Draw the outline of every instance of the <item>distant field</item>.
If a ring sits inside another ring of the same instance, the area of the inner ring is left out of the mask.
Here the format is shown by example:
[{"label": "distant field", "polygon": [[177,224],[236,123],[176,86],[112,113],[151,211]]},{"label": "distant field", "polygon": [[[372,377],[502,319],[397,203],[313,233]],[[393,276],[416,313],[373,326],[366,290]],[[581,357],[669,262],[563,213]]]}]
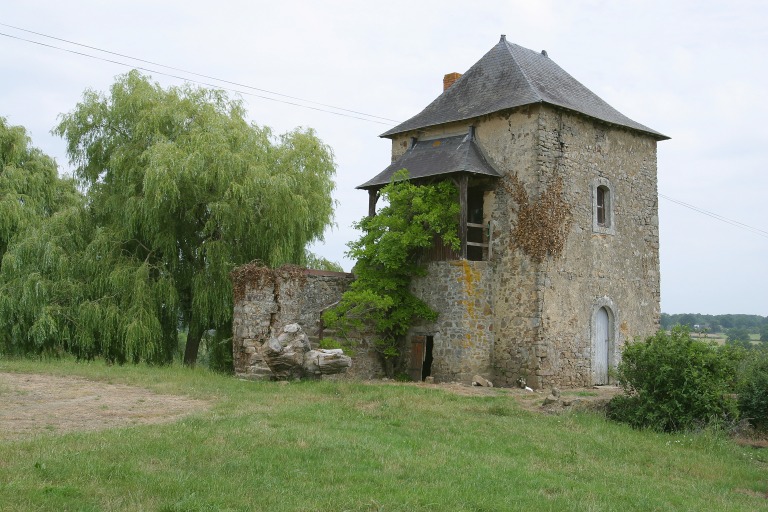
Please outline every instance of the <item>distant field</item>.
[{"label": "distant field", "polygon": [[[0,510],[157,511],[529,511],[768,510],[768,451],[740,446],[718,434],[672,435],[635,431],[591,413],[547,414],[523,409],[507,391],[494,389],[482,395],[463,395],[452,389],[403,384],[337,382],[257,383],[185,368],[111,367],[98,363],[0,361],[0,417],[16,405],[25,403],[30,407],[13,411],[14,419],[33,422],[23,431],[0,430]],[[78,415],[71,410],[32,417],[32,408],[52,403],[76,408],[85,417],[65,425],[56,415]],[[41,393],[47,381],[62,389]],[[128,423],[108,423],[129,417]],[[176,416],[161,418],[163,410]]]},{"label": "distant field", "polygon": [[[725,333],[700,333],[692,332],[691,337],[704,340],[710,340],[722,345],[726,342],[727,336]],[[750,340],[753,344],[760,343],[760,334],[750,334]]]}]

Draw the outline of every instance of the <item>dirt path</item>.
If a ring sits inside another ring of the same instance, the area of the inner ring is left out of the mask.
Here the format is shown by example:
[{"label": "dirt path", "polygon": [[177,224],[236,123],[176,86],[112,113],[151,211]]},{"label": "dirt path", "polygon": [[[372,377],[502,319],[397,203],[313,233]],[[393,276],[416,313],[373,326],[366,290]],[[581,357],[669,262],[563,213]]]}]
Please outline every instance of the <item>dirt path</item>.
[{"label": "dirt path", "polygon": [[173,395],[160,395],[145,389],[131,386],[108,384],[75,377],[60,377],[47,375],[0,373],[0,439],[17,439],[33,436],[39,433],[60,433],[73,431],[96,430],[125,426],[170,422],[189,414],[208,409],[211,405],[204,401]]}]

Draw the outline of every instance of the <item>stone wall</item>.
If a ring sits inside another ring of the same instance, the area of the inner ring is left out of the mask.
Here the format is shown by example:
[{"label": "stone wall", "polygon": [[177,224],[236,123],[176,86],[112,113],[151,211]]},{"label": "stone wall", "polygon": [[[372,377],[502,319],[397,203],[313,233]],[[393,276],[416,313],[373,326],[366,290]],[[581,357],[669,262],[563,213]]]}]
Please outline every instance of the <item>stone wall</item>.
[{"label": "stone wall", "polygon": [[[257,271],[240,273],[245,277],[240,293],[236,291],[233,320],[233,353],[235,372],[238,376],[257,379],[270,377],[271,373],[259,354],[259,350],[263,343],[280,332],[286,324],[299,323],[309,338],[312,349],[317,348],[320,338],[332,334],[323,330],[321,315],[323,311],[339,301],[342,295],[354,278],[352,274],[301,269],[292,266],[274,270],[261,268]],[[370,378],[381,376],[381,369],[377,357],[367,342],[368,338],[364,333],[354,340],[356,344],[353,366],[345,375],[349,377]]]},{"label": "stone wall", "polygon": [[[594,382],[592,359],[593,321],[598,308],[605,307],[610,311],[612,336],[615,344],[611,349],[610,366],[616,367],[624,342],[653,334],[658,328],[660,309],[658,213],[656,179],[656,141],[651,137],[627,130],[594,123],[576,115],[552,109],[542,109],[540,120],[540,152],[548,157],[541,160],[541,174],[556,173],[564,179],[566,200],[572,205],[572,224],[563,256],[547,263],[542,300],[542,320],[547,343],[547,367],[552,373],[548,382],[562,386],[589,385]],[[593,197],[597,183],[606,183],[610,188],[612,214],[610,229],[595,226]]]},{"label": "stone wall", "polygon": [[490,263],[486,262],[459,260],[461,261],[436,262],[429,264],[427,276],[413,280],[411,291],[439,314],[436,322],[416,324],[411,330],[408,336],[432,336],[434,341],[431,375],[438,382],[449,382],[453,381],[470,383],[474,374],[489,375],[491,368],[491,356],[493,344],[492,283],[493,272]]},{"label": "stone wall", "polygon": [[478,123],[476,134],[479,142],[498,171],[504,175],[496,189],[492,220],[494,228],[492,253],[495,265],[493,305],[496,328],[493,356],[494,384],[513,387],[521,377],[532,387],[539,388],[546,384],[545,367],[545,344],[541,321],[542,285],[544,278],[540,264],[534,261],[518,248],[512,235],[517,219],[517,204],[512,197],[508,188],[512,183],[507,176],[514,175],[524,184],[528,196],[537,197],[541,192],[538,169],[538,120],[541,107],[535,105],[500,115],[491,116]]}]

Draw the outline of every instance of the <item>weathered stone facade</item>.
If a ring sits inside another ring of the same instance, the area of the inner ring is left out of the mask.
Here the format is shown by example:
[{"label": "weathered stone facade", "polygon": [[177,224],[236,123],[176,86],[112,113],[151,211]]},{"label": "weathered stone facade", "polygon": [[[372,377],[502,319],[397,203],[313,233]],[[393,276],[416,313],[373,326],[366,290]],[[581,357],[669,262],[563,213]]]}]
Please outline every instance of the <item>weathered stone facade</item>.
[{"label": "weathered stone facade", "polygon": [[[478,142],[505,180],[512,173],[521,181],[533,202],[559,177],[563,183],[563,199],[570,206],[571,221],[562,255],[537,262],[522,251],[511,234],[516,223],[517,205],[501,182],[490,192],[491,254],[489,261],[431,263],[429,276],[414,284],[414,292],[441,314],[437,324],[413,328],[413,335],[434,334],[432,375],[438,380],[465,380],[474,373],[491,374],[496,384],[513,386],[521,377],[534,387],[592,385],[595,381],[592,353],[596,311],[605,307],[609,314],[611,343],[609,367],[617,365],[624,342],[656,332],[660,310],[656,168],[656,140],[648,135],[599,122],[571,112],[545,105],[533,105],[510,111],[412,133],[408,132],[393,139],[393,160],[401,156],[411,136],[426,140],[473,129]],[[480,275],[479,297],[473,297],[483,310],[482,321],[459,321],[472,315],[464,308],[466,283],[445,268],[462,268],[462,264]],[[595,225],[593,198],[597,184],[610,185],[612,225],[610,231]]]},{"label": "weathered stone facade", "polygon": [[410,336],[432,336],[432,355],[433,361],[429,373],[437,381],[470,382],[474,374],[489,375],[492,370],[492,349],[494,342],[492,302],[493,286],[493,274],[490,262],[458,260],[431,263],[428,268],[428,275],[412,282],[412,292],[440,313],[436,322],[418,324],[411,329]]},{"label": "weathered stone facade", "polygon": [[[247,266],[242,268],[236,288],[233,319],[233,354],[235,374],[241,377],[256,379],[270,378],[272,373],[260,353],[260,347],[271,338],[278,336],[286,325],[299,324],[307,335],[313,349],[318,348],[320,339],[328,334],[323,332],[321,313],[340,300],[341,296],[353,279],[352,274],[311,270],[288,267],[273,270],[252,266],[253,272],[249,272]],[[357,339],[352,339],[356,343],[354,364],[345,375],[349,377],[371,378],[380,376],[382,372],[374,352],[368,345],[368,337],[363,334]]]}]

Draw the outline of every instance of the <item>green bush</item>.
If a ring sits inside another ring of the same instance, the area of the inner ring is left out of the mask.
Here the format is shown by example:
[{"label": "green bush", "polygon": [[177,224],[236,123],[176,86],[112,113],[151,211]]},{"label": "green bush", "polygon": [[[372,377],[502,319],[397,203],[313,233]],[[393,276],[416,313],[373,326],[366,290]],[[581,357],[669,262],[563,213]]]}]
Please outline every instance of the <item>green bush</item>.
[{"label": "green bush", "polygon": [[735,384],[738,362],[743,352],[733,347],[721,347],[691,338],[688,329],[684,327],[674,327],[670,334],[661,331],[642,342],[631,343],[625,349],[617,374],[625,394],[616,397],[609,403],[608,414],[611,419],[627,423],[637,428],[649,428],[661,431],[674,431],[695,429],[713,421],[734,421],[738,416],[737,404],[732,394]]},{"label": "green bush", "polygon": [[738,388],[738,404],[740,415],[749,421],[754,428],[764,431],[768,431],[768,349],[752,350],[743,371]]}]

